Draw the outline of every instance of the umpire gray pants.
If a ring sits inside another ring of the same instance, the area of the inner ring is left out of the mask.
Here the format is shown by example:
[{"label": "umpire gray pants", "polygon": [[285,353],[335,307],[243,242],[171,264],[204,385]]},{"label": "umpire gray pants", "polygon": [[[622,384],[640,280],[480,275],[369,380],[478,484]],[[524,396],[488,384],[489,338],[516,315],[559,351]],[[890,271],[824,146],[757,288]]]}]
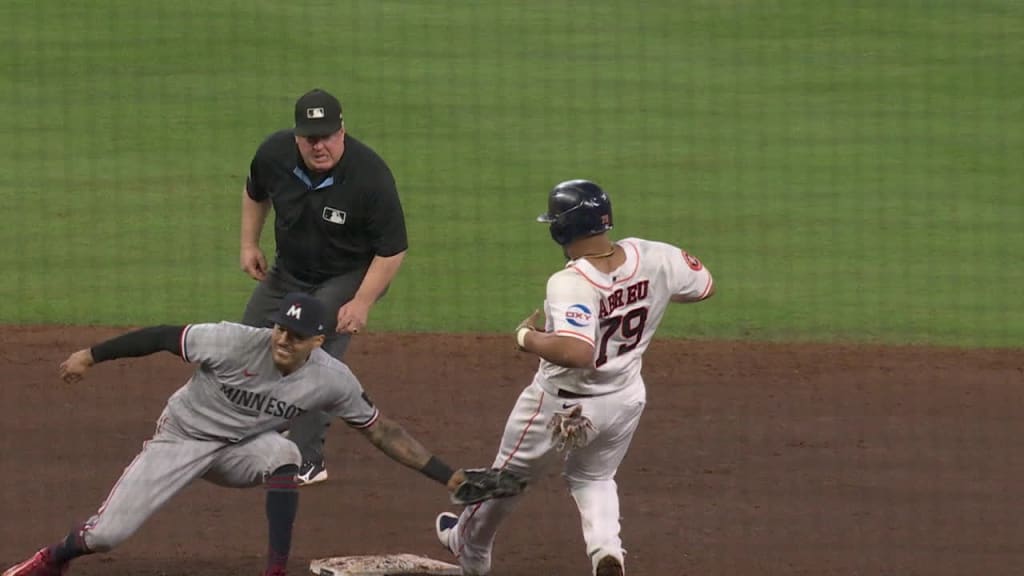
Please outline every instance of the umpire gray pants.
[{"label": "umpire gray pants", "polygon": [[[336,332],[336,318],[338,309],[353,298],[361,284],[367,269],[361,268],[340,276],[333,277],[320,284],[312,284],[299,280],[275,264],[265,278],[255,288],[246,307],[242,320],[243,324],[259,327],[272,327],[273,323],[269,318],[276,311],[285,295],[291,292],[305,292],[313,295],[325,304],[328,315],[327,331],[323,349],[338,360],[342,360],[351,338],[351,334],[340,334]],[[326,413],[319,411],[311,411],[305,413],[291,422],[288,437],[299,447],[304,461],[318,461],[323,459],[323,449],[326,433],[332,418]]]}]

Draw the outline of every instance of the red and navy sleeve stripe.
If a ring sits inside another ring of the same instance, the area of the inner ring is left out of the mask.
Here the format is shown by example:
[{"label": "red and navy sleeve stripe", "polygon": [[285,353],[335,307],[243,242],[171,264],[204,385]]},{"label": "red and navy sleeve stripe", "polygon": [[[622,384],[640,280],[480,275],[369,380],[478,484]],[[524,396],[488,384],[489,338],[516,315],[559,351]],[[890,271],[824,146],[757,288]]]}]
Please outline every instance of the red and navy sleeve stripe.
[{"label": "red and navy sleeve stripe", "polygon": [[190,324],[185,326],[181,332],[180,339],[180,350],[182,358],[186,362],[191,362],[188,355],[187,348],[187,335],[192,325]]},{"label": "red and navy sleeve stripe", "polygon": [[355,429],[365,429],[370,427],[377,422],[380,416],[380,411],[377,409],[375,409],[370,419],[363,423],[357,423],[350,421],[346,421],[349,426]]}]

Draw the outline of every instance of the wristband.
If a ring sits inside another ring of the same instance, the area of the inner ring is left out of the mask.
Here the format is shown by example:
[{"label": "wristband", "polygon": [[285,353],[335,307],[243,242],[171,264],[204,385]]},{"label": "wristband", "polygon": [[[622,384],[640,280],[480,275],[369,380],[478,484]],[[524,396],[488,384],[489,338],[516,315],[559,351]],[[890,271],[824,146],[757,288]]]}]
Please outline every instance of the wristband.
[{"label": "wristband", "polygon": [[446,485],[454,474],[454,472],[450,467],[435,456],[432,456],[428,461],[420,470],[424,475],[442,484]]},{"label": "wristband", "polygon": [[517,344],[521,349],[525,349],[525,342],[526,334],[532,330],[528,327],[525,326],[518,329],[516,333],[516,340]]}]

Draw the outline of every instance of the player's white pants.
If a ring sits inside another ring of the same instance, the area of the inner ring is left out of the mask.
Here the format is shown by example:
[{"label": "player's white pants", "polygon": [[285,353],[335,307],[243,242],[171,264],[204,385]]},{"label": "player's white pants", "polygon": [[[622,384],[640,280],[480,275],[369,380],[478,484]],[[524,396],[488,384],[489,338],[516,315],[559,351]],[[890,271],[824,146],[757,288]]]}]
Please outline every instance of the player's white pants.
[{"label": "player's white pants", "polygon": [[[510,470],[531,481],[540,477],[545,467],[563,456],[554,450],[547,424],[555,411],[564,410],[570,405],[582,404],[584,415],[591,419],[597,430],[587,446],[570,452],[565,460],[563,473],[580,513],[584,540],[593,566],[607,554],[623,560],[624,552],[620,538],[619,503],[614,477],[627,452],[647,400],[643,380],[638,379],[626,389],[604,396],[576,399],[561,398],[543,390],[536,380],[522,392],[507,421],[500,448],[493,466]],[[467,576],[489,574],[494,539],[501,522],[517,505],[518,497],[490,501],[464,509],[450,543]]]},{"label": "player's white pants", "polygon": [[270,473],[284,465],[301,463],[301,456],[296,445],[276,432],[268,432],[236,444],[213,441],[202,441],[188,438],[166,420],[162,418],[152,439],[144,443],[142,450],[125,470],[96,514],[85,524],[84,537],[87,548],[94,552],[106,552],[125,541],[153,514],[192,481],[200,477],[220,485],[235,487],[248,487],[261,484]]}]

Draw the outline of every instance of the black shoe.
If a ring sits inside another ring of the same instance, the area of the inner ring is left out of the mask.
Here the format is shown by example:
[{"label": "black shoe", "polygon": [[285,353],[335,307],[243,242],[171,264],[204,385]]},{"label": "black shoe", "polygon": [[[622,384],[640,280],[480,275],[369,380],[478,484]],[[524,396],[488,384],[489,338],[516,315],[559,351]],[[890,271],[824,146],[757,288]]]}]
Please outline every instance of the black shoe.
[{"label": "black shoe", "polygon": [[297,482],[299,486],[307,486],[328,480],[328,474],[326,470],[324,460],[317,461],[304,461],[301,466],[297,475]]}]

